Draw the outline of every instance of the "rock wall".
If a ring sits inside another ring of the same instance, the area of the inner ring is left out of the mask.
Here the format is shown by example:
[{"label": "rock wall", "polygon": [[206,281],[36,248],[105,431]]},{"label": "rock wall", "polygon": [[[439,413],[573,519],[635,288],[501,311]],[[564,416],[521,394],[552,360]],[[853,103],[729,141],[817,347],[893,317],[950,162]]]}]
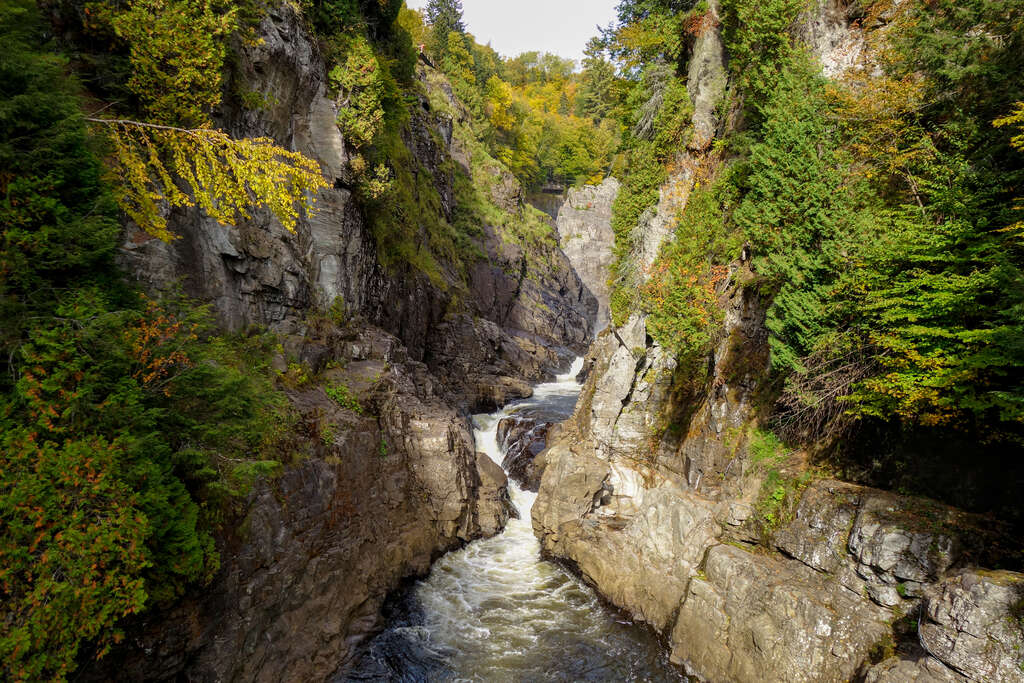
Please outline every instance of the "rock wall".
[{"label": "rock wall", "polygon": [[558,212],[557,225],[561,248],[579,276],[583,284],[596,299],[599,305],[595,322],[595,332],[604,329],[610,321],[608,277],[613,260],[614,235],[612,229],[612,208],[620,187],[619,181],[609,177],[599,185],[591,185],[570,189],[564,202]]},{"label": "rock wall", "polygon": [[[991,523],[931,502],[829,480],[814,481],[803,494],[792,520],[764,539],[765,525],[755,506],[763,477],[747,450],[746,432],[755,421],[751,399],[764,372],[763,306],[758,297],[739,285],[723,293],[728,333],[709,358],[711,379],[697,397],[677,381],[678,370],[645,335],[642,319],[600,337],[588,359],[590,374],[572,419],[535,461],[544,469],[532,521],[545,553],[570,564],[607,599],[666,636],[675,662],[704,681],[772,681],[923,680],[1020,681],[1024,675],[1024,630],[1018,614],[1024,597],[1024,575],[972,569],[1009,541]],[[901,637],[893,625],[908,615],[922,620]],[[679,397],[690,407],[680,412]]]},{"label": "rock wall", "polygon": [[[222,226],[198,210],[176,210],[169,218],[169,227],[180,238],[166,244],[136,229],[127,229],[122,248],[122,262],[147,288],[160,290],[180,284],[188,295],[210,303],[224,328],[238,330],[256,324],[284,334],[302,334],[310,311],[327,310],[337,301],[399,338],[414,359],[425,361],[450,391],[450,399],[468,409],[488,407],[494,400],[489,385],[508,386],[511,396],[522,396],[530,383],[550,377],[587,348],[596,306],[554,240],[530,245],[532,263],[545,265],[526,273],[526,249],[494,226],[482,226],[481,259],[471,265],[467,283],[448,264],[441,264],[448,281],[440,284],[408,266],[385,269],[378,260],[377,246],[351,190],[350,149],[336,125],[338,107],[327,90],[325,64],[298,11],[286,4],[269,11],[259,24],[260,44],[238,48],[236,65],[225,91],[252,91],[268,104],[259,110],[241,107],[226,95],[217,123],[235,137],[267,137],[319,161],[332,186],[319,194],[313,212],[301,218],[293,234],[266,212],[236,226]],[[427,96],[421,94],[402,139],[423,171],[432,179],[441,209],[450,220],[455,206],[454,177],[467,152],[454,147],[452,118],[431,111]],[[506,172],[492,193],[495,204],[515,215],[525,207],[522,187]],[[443,78],[424,64],[419,65],[420,87],[424,90]],[[430,346],[440,337],[465,341],[449,347]],[[469,380],[455,368],[477,368]]]},{"label": "rock wall", "polygon": [[[293,391],[291,397],[308,436],[299,443],[299,462],[274,481],[259,481],[237,519],[227,520],[221,544],[222,566],[213,583],[166,610],[149,613],[143,621],[129,625],[127,643],[80,674],[85,680],[323,681],[350,662],[360,642],[378,627],[379,610],[387,594],[405,577],[424,574],[439,554],[502,529],[512,509],[503,472],[480,466],[467,420],[444,402],[439,386],[422,363],[412,361],[398,339],[370,326],[340,338],[298,342],[305,346],[329,346],[337,367],[327,371],[330,380],[343,382],[363,398],[361,413],[342,408],[317,385]],[[319,353],[318,349],[302,348],[299,353]]]},{"label": "rock wall", "polygon": [[[572,419],[553,435],[532,466],[543,472],[532,522],[545,554],[572,567],[607,599],[661,633],[670,644],[672,660],[703,681],[780,681],[1024,681],[1024,574],[978,570],[1016,542],[991,523],[932,502],[825,479],[810,482],[789,517],[768,520],[760,504],[765,471],[751,456],[748,439],[757,422],[756,399],[768,368],[766,302],[747,283],[755,276],[744,262],[736,262],[718,295],[726,323],[713,350],[696,364],[681,365],[653,341],[640,314],[598,336],[586,360],[587,379]],[[694,133],[686,149],[679,150],[656,206],[643,215],[633,234],[633,279],[638,283],[672,230],[674,216],[686,203],[696,179],[714,175],[716,163],[709,142],[734,120],[719,121],[716,106],[726,87],[724,48],[715,26],[697,41],[687,83],[694,106]],[[863,40],[851,27],[846,3],[825,0],[810,7],[799,22],[801,35],[818,55],[827,75],[834,75],[859,60]],[[790,453],[781,466],[802,472],[801,453]]]},{"label": "rock wall", "polygon": [[[178,239],[166,244],[128,226],[121,261],[146,288],[160,291],[180,285],[186,294],[211,304],[223,329],[264,327],[281,335],[287,352],[329,383],[341,381],[364,403],[365,413],[342,409],[317,386],[290,393],[306,437],[295,446],[300,457],[280,478],[258,484],[235,518],[227,520],[218,543],[223,565],[210,585],[130,626],[128,642],[82,674],[89,680],[322,681],[346,666],[361,641],[377,627],[381,603],[405,578],[426,573],[434,558],[471,540],[500,532],[511,511],[504,472],[476,454],[467,412],[492,407],[531,393],[531,382],[551,377],[587,348],[597,306],[552,238],[523,245],[494,226],[481,225],[480,257],[463,275],[454,264],[441,263],[443,283],[407,267],[383,268],[370,227],[352,194],[351,152],[336,124],[338,109],[327,88],[326,66],[297,9],[286,3],[268,11],[259,24],[259,40],[238,48],[216,123],[235,137],[269,137],[320,162],[331,185],[291,233],[265,212],[235,227],[221,226],[197,210],[176,210],[167,218]],[[441,77],[421,63],[419,93],[402,136],[420,170],[430,176],[444,218],[453,220],[455,175],[470,159],[454,140],[452,117],[431,111],[427,89]],[[507,171],[494,184],[490,198],[506,212],[523,215],[523,191]],[[232,92],[255,92],[267,105],[253,110],[238,105]],[[327,321],[332,307],[347,319],[342,329]]]}]

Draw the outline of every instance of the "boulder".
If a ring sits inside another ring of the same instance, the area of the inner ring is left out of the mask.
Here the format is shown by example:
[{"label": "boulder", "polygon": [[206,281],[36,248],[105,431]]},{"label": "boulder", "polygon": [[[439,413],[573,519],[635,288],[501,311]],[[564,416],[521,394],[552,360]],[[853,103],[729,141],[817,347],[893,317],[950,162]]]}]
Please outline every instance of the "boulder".
[{"label": "boulder", "polygon": [[480,483],[477,495],[477,521],[479,525],[481,534],[485,536],[493,536],[501,532],[509,518],[518,517],[518,513],[509,496],[508,487],[508,478],[504,471],[484,453],[476,453],[476,464],[480,479]]},{"label": "boulder", "polygon": [[498,442],[505,454],[501,465],[509,476],[527,490],[537,492],[543,470],[538,466],[537,457],[546,448],[548,436],[553,424],[549,422],[543,422],[530,418],[522,418],[513,416],[500,420],[497,429]]}]

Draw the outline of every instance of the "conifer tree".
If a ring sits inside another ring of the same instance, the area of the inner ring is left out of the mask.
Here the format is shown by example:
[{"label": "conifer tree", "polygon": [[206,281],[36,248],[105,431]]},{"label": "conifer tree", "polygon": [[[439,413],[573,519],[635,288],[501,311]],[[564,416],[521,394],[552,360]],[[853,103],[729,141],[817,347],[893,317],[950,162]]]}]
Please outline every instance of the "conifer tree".
[{"label": "conifer tree", "polygon": [[430,0],[425,8],[427,20],[431,27],[431,49],[438,60],[442,60],[447,54],[449,46],[449,34],[454,32],[463,37],[466,33],[461,0]]}]

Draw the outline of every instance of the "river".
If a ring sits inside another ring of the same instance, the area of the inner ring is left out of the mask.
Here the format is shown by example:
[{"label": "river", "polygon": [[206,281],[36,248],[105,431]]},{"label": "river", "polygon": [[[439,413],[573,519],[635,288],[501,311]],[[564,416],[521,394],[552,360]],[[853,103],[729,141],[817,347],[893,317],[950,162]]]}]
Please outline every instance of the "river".
[{"label": "river", "polygon": [[[342,681],[471,681],[506,683],[542,681],[686,681],[685,676],[672,666],[654,634],[603,604],[590,588],[559,565],[540,559],[540,545],[533,532],[529,515],[536,495],[509,481],[510,495],[521,516],[510,520],[503,534],[471,544],[436,561],[428,577],[415,583],[389,600],[385,608],[386,629],[371,642],[366,653]],[[580,387],[574,379],[583,362],[579,359],[570,371],[555,382],[538,385],[532,398],[515,402],[494,413],[474,416],[476,447],[500,465],[503,457],[495,434],[500,419],[523,411],[547,421],[561,421],[571,415]]]}]

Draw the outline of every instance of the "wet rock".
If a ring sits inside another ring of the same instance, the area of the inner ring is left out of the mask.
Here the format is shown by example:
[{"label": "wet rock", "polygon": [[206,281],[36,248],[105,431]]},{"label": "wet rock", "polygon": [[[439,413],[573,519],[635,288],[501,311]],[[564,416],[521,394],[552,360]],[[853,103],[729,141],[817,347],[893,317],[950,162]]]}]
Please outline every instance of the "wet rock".
[{"label": "wet rock", "polygon": [[547,424],[536,430],[530,430],[533,432],[526,439],[515,444],[503,460],[502,466],[508,471],[510,477],[517,481],[526,490],[537,492],[542,473],[535,465],[535,459],[545,448]]},{"label": "wet rock", "polygon": [[477,497],[478,503],[477,509],[478,521],[481,533],[485,536],[492,536],[501,532],[509,518],[518,518],[518,512],[515,508],[509,496],[508,489],[508,478],[505,472],[484,453],[477,453],[476,460],[477,470],[481,479]]},{"label": "wet rock", "polygon": [[495,435],[498,446],[503,450],[507,448],[511,442],[519,439],[525,433],[536,426],[536,420],[528,418],[522,418],[518,416],[511,416],[500,419],[496,427]]},{"label": "wet rock", "polygon": [[537,465],[536,458],[545,449],[549,432],[552,426],[550,422],[539,422],[535,419],[515,417],[509,417],[501,420],[498,425],[496,434],[498,442],[505,454],[502,465],[510,477],[526,490],[537,491],[539,487],[542,471]]}]

